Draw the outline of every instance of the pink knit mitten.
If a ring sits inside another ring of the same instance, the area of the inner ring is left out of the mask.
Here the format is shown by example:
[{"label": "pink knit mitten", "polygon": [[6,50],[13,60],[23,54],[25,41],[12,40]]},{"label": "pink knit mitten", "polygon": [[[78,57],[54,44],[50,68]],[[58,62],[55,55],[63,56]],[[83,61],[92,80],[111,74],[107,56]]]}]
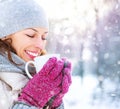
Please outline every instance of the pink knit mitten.
[{"label": "pink knit mitten", "polygon": [[[64,80],[61,84],[61,80],[63,79],[63,75],[62,71],[64,66],[64,60],[58,60],[54,57],[52,58],[50,58],[39,73],[35,74],[33,78],[30,80],[29,81],[23,89],[22,88],[21,94],[18,99],[20,100],[18,101],[21,101],[37,107],[41,108],[45,106],[45,105],[51,98],[52,97],[59,94],[61,90],[61,85],[62,84],[66,84],[63,82],[68,82],[64,79]],[[66,73],[66,76],[64,78],[67,78],[68,78]],[[62,87],[66,87],[65,85],[63,86]]]},{"label": "pink knit mitten", "polygon": [[62,72],[63,72],[63,76],[61,86],[61,92],[57,95],[55,96],[55,100],[54,98],[51,108],[52,107],[51,109],[54,109],[59,106],[62,102],[62,100],[64,96],[68,91],[69,87],[70,86],[72,82],[71,75],[71,64],[68,60],[67,62],[66,60],[64,68]]}]

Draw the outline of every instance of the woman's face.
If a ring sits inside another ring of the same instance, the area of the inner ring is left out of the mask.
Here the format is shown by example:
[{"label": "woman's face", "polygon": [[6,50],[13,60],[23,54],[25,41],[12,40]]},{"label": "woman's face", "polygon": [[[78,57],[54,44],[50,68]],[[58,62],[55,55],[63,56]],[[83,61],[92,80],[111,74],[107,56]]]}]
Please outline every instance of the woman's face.
[{"label": "woman's face", "polygon": [[16,32],[16,33],[9,36],[8,37],[12,39],[12,45],[15,50],[17,55],[23,59],[23,60],[27,62],[28,61],[32,60],[37,56],[41,55],[42,52],[45,48],[46,44],[46,40],[48,32],[48,29],[44,28],[29,28],[27,29],[26,29],[22,31]]}]

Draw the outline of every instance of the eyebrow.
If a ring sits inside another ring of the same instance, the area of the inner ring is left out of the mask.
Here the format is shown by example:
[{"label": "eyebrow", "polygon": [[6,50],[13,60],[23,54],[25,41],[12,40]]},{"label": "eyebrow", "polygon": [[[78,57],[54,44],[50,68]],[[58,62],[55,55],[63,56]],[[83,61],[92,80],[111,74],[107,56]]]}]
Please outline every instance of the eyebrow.
[{"label": "eyebrow", "polygon": [[[34,31],[39,33],[39,31],[33,28],[29,28],[27,29],[32,29]],[[47,33],[49,32],[44,32]]]}]

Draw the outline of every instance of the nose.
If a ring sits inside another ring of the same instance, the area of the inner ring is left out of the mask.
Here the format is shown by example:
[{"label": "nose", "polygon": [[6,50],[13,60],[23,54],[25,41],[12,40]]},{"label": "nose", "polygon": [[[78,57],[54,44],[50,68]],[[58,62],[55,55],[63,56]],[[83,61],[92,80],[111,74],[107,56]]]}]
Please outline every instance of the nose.
[{"label": "nose", "polygon": [[37,37],[34,43],[35,43],[35,47],[36,47],[40,49],[44,49],[45,47],[45,43],[44,39],[43,41],[41,37]]}]

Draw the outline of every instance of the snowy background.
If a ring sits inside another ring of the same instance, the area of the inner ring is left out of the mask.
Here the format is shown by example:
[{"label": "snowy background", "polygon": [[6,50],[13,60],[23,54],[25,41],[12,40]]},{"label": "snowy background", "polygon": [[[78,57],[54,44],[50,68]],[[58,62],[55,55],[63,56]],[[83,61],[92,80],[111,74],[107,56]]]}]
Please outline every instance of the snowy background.
[{"label": "snowy background", "polygon": [[68,93],[64,98],[65,105],[66,109],[120,109],[120,49],[119,51],[120,45],[120,0],[35,0],[44,7],[46,11],[49,18],[50,24],[50,28],[48,48],[47,47],[48,52],[55,53],[59,53],[63,56],[68,57],[71,61],[73,66],[72,75],[73,82]]}]

